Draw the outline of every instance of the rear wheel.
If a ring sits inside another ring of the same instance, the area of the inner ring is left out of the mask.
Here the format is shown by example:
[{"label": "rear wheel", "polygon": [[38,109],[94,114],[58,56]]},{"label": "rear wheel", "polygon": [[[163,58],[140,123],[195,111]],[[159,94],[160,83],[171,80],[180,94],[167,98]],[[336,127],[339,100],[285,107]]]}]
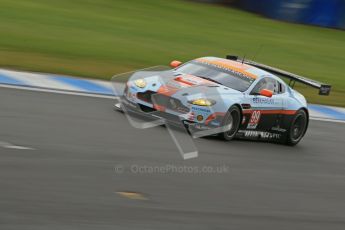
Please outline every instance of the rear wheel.
[{"label": "rear wheel", "polygon": [[224,119],[222,124],[223,128],[225,126],[230,126],[230,129],[227,131],[219,134],[218,136],[222,139],[228,141],[232,140],[235,136],[240,126],[241,118],[241,113],[240,109],[236,106],[232,106],[228,111],[224,117]]},{"label": "rear wheel", "polygon": [[288,136],[286,142],[287,145],[293,146],[297,144],[303,137],[306,132],[307,128],[308,121],[308,117],[305,111],[303,110],[299,110],[295,115],[292,121],[292,123],[289,130],[288,131]]}]

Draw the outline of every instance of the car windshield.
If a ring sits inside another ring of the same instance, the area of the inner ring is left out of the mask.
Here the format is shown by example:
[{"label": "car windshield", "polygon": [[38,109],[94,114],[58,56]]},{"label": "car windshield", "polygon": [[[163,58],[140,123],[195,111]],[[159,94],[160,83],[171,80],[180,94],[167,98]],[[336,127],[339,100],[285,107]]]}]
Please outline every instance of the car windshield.
[{"label": "car windshield", "polygon": [[248,77],[243,74],[233,71],[225,69],[212,65],[195,61],[191,61],[183,65],[177,69],[178,72],[186,74],[190,74],[196,76],[208,79],[212,81],[217,82],[223,85],[228,87],[242,92],[246,91],[255,80],[254,78]]}]

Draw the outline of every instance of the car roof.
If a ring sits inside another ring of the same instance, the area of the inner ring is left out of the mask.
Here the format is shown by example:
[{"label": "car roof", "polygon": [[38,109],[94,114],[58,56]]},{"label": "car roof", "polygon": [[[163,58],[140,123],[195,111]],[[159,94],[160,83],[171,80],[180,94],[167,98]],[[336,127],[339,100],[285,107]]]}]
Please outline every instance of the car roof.
[{"label": "car roof", "polygon": [[275,76],[268,72],[253,66],[243,63],[236,61],[215,57],[203,57],[196,59],[193,61],[209,64],[215,66],[219,68],[223,68],[228,70],[240,73],[245,75],[254,79],[256,79],[260,78],[264,76]]}]

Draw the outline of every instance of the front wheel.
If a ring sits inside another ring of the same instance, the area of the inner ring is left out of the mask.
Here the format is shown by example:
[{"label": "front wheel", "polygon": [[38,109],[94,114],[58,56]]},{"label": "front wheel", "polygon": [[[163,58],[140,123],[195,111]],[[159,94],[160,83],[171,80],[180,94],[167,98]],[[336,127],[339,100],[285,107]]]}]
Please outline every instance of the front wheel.
[{"label": "front wheel", "polygon": [[292,123],[289,130],[288,129],[288,134],[286,142],[287,145],[293,146],[297,144],[302,138],[306,132],[307,128],[308,121],[308,117],[305,111],[303,110],[299,110],[295,115],[292,121]]},{"label": "front wheel", "polygon": [[241,118],[241,113],[240,109],[236,106],[232,106],[225,115],[222,124],[222,126],[230,126],[230,129],[227,131],[219,134],[218,136],[222,139],[228,141],[232,140],[235,136],[240,126]]}]

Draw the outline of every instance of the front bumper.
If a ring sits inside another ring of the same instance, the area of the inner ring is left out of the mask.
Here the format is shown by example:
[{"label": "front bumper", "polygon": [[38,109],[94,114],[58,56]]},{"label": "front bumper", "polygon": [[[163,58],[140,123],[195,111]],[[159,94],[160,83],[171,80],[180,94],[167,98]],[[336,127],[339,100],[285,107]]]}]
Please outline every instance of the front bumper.
[{"label": "front bumper", "polygon": [[216,125],[200,123],[192,121],[185,119],[186,114],[182,114],[178,115],[167,112],[159,111],[151,108],[151,112],[144,112],[141,105],[133,102],[129,100],[125,97],[122,97],[119,101],[114,104],[115,109],[120,110],[130,116],[141,119],[144,122],[148,122],[152,121],[163,120],[162,123],[172,125],[176,127],[187,129],[188,132],[191,133],[213,129],[219,127]]}]

